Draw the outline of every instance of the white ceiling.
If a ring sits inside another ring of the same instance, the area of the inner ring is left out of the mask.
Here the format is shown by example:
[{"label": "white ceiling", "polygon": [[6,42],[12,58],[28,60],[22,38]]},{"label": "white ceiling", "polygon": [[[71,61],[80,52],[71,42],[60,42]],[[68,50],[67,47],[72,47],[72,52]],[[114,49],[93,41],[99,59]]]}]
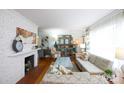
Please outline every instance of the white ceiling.
[{"label": "white ceiling", "polygon": [[18,9],[20,10],[15,10],[17,11],[21,13],[21,14],[29,19],[38,25],[39,27],[44,28],[62,28],[66,29],[75,28],[80,28],[87,27],[91,25],[95,22],[97,21],[106,15],[113,11],[114,10],[102,9]]}]

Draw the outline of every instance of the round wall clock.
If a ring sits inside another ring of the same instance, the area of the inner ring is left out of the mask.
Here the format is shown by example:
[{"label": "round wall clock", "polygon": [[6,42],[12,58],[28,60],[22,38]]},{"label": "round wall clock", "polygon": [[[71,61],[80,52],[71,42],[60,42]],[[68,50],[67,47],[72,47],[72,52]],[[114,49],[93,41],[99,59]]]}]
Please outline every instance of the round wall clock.
[{"label": "round wall clock", "polygon": [[14,40],[13,43],[13,45],[12,46],[14,51],[17,52],[21,52],[23,49],[23,45],[21,41]]}]

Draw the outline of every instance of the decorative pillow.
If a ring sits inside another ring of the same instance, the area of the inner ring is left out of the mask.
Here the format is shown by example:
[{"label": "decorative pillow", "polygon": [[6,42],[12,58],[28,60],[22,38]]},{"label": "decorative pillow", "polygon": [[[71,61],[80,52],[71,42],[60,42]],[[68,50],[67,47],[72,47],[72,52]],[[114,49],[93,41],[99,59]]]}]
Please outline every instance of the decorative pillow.
[{"label": "decorative pillow", "polygon": [[58,70],[55,66],[51,65],[50,66],[50,73],[53,74],[62,75],[62,72]]},{"label": "decorative pillow", "polygon": [[73,74],[71,70],[68,69],[61,65],[60,64],[58,69],[62,72],[62,73],[67,75],[68,74]]},{"label": "decorative pillow", "polygon": [[85,56],[83,55],[82,54],[80,58],[83,60],[85,59]]},{"label": "decorative pillow", "polygon": [[88,53],[82,53],[78,55],[80,59],[85,60],[83,61],[88,61],[89,56]]},{"label": "decorative pillow", "polygon": [[56,66],[52,65],[50,65],[50,69],[49,73],[53,74],[62,75],[63,74],[68,75],[69,74],[73,74],[71,70],[68,69],[61,65]]},{"label": "decorative pillow", "polygon": [[96,56],[91,54],[89,56],[89,61],[94,64],[96,60]]},{"label": "decorative pillow", "polygon": [[83,54],[79,53],[76,53],[76,57],[81,58],[79,57]]},{"label": "decorative pillow", "polygon": [[88,61],[89,56],[87,55],[85,55],[84,61]]},{"label": "decorative pillow", "polygon": [[84,59],[82,60],[87,61],[88,61],[89,57],[88,53],[86,52],[83,53]]}]

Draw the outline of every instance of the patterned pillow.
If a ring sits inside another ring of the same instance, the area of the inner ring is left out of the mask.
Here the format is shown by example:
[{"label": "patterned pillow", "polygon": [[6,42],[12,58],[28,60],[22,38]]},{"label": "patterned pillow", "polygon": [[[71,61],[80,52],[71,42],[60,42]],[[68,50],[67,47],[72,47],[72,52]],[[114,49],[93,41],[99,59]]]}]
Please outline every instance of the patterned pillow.
[{"label": "patterned pillow", "polygon": [[84,61],[88,61],[89,56],[87,55],[85,55]]},{"label": "patterned pillow", "polygon": [[61,65],[56,66],[52,65],[50,65],[50,69],[49,73],[52,74],[61,75],[65,74],[63,75],[72,74],[73,74],[71,70],[68,69]]},{"label": "patterned pillow", "polygon": [[68,69],[61,65],[60,64],[58,68],[61,73],[62,71],[62,74],[67,74],[65,75],[69,74],[73,74],[71,70]]},{"label": "patterned pillow", "polygon": [[95,63],[96,59],[96,56],[95,56],[91,54],[89,56],[89,60],[91,63]]},{"label": "patterned pillow", "polygon": [[51,64],[50,69],[49,73],[53,74],[62,75],[62,72],[58,70],[55,66],[52,65]]}]

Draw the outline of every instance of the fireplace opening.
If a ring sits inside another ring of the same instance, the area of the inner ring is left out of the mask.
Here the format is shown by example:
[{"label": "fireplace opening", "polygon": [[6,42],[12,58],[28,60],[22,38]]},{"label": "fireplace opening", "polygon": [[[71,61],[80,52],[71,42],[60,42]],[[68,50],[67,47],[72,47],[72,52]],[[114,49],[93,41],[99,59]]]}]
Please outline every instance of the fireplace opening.
[{"label": "fireplace opening", "polygon": [[30,71],[30,70],[34,68],[34,55],[32,55],[25,58],[25,74]]}]

